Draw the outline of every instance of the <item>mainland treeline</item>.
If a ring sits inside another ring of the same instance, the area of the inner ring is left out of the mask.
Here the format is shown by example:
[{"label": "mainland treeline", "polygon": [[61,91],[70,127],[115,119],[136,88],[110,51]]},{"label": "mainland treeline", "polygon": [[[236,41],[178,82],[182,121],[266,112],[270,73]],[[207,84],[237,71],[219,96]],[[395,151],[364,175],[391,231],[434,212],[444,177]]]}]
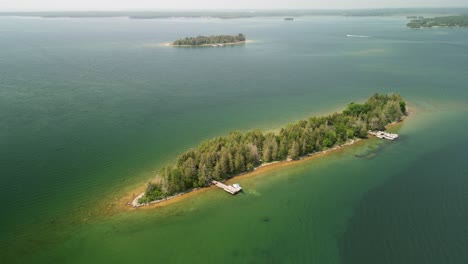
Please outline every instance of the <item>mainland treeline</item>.
[{"label": "mainland treeline", "polygon": [[421,27],[429,28],[438,26],[439,27],[468,27],[468,15],[464,15],[462,16],[449,16],[429,18],[423,18],[411,20],[412,21],[407,24],[408,27],[413,28],[423,28]]},{"label": "mainland treeline", "polygon": [[356,138],[366,138],[369,130],[383,130],[387,124],[401,120],[406,112],[406,105],[401,96],[397,94],[385,95],[374,94],[364,104],[352,103],[341,113],[335,113],[331,115],[322,117],[311,117],[286,126],[277,133],[269,132],[264,134],[259,130],[255,130],[244,133],[237,131],[231,132],[227,136],[214,138],[203,142],[197,147],[189,150],[178,156],[175,164],[161,169],[156,181],[148,183],[145,194],[138,203],[146,203],[154,200],[158,200],[193,188],[209,186],[212,180],[223,180],[237,174],[250,171],[263,163],[290,159],[294,160],[306,155],[324,150]]},{"label": "mainland treeline", "polygon": [[206,36],[188,37],[181,39],[179,39],[173,42],[173,45],[183,45],[196,46],[203,45],[218,44],[235,43],[242,42],[246,40],[246,38],[243,34],[239,33],[238,35],[228,35]]}]

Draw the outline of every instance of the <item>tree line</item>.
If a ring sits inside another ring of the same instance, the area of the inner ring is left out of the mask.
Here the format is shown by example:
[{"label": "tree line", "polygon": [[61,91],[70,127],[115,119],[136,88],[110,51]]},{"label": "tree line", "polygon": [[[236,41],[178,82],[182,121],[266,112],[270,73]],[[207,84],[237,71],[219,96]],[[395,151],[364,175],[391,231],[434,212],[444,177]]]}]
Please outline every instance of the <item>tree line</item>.
[{"label": "tree line", "polygon": [[343,112],[321,117],[311,117],[286,126],[277,133],[270,132],[264,133],[259,130],[254,130],[244,133],[233,131],[226,136],[214,138],[203,142],[195,148],[186,151],[178,156],[175,164],[163,167],[160,171],[156,180],[148,183],[145,194],[138,202],[143,203],[161,199],[193,188],[209,186],[212,180],[223,180],[238,174],[250,171],[263,163],[290,159],[295,160],[303,156],[339,145],[355,138],[366,138],[369,130],[384,130],[387,124],[401,120],[406,112],[406,104],[400,95],[396,94],[385,95],[375,94],[362,104],[350,103]]},{"label": "tree line", "polygon": [[407,27],[414,28],[420,28],[424,27],[428,28],[437,26],[442,27],[468,27],[468,15],[465,15],[461,16],[447,16],[441,17],[427,18],[415,19],[410,21],[407,25]]},{"label": "tree line", "polygon": [[206,36],[188,37],[181,39],[175,40],[172,45],[184,45],[195,46],[212,44],[216,44],[235,43],[241,42],[246,40],[246,36],[241,33],[237,34],[239,35],[228,35]]}]

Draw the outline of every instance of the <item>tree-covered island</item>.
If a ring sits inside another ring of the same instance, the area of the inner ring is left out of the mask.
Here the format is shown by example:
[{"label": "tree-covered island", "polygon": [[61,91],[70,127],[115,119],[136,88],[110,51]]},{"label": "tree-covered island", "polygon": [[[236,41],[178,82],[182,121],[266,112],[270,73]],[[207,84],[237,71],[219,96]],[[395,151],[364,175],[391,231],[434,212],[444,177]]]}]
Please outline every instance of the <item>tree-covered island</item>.
[{"label": "tree-covered island", "polygon": [[407,25],[407,27],[412,28],[420,28],[443,27],[468,27],[468,15],[464,15],[460,16],[448,16],[429,18],[422,18],[411,20]]},{"label": "tree-covered island", "polygon": [[321,117],[311,117],[286,126],[277,133],[270,132],[264,133],[259,130],[255,130],[244,133],[233,131],[226,136],[214,138],[203,142],[195,148],[190,149],[178,156],[175,164],[162,168],[154,181],[148,183],[144,195],[138,199],[138,204],[145,204],[156,200],[160,200],[194,188],[209,186],[213,180],[223,180],[244,172],[248,172],[263,164],[275,161],[296,160],[303,156],[322,151],[345,143],[357,138],[366,138],[369,130],[384,130],[386,125],[395,122],[401,121],[406,114],[406,103],[399,94],[384,95],[374,94],[364,104],[350,103],[343,112]]},{"label": "tree-covered island", "polygon": [[237,35],[226,35],[206,36],[188,37],[181,39],[176,40],[171,44],[174,46],[211,46],[228,45],[245,43],[246,39],[245,35],[240,33]]}]

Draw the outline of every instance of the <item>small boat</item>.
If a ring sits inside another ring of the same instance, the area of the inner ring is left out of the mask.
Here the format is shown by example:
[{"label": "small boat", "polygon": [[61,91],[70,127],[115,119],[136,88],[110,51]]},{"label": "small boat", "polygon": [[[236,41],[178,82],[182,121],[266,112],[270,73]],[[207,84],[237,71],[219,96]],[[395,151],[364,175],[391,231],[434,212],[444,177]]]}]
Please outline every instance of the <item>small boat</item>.
[{"label": "small boat", "polygon": [[355,35],[347,34],[346,37],[353,38],[369,38],[369,36],[361,35]]}]

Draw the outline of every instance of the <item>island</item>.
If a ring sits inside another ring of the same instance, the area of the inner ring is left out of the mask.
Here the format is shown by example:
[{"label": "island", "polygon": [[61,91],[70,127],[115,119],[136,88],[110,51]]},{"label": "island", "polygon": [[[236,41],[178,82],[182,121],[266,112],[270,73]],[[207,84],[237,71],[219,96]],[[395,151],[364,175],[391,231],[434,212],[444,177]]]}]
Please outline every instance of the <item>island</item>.
[{"label": "island", "polygon": [[448,16],[429,18],[422,18],[411,20],[407,25],[407,27],[412,28],[418,29],[422,28],[441,27],[468,27],[468,15],[462,15],[460,16]]},{"label": "island", "polygon": [[206,36],[188,37],[181,39],[175,40],[172,44],[172,46],[222,46],[227,45],[242,44],[246,42],[246,38],[244,34],[240,33],[237,35],[226,35]]},{"label": "island", "polygon": [[255,130],[244,133],[233,131],[226,136],[214,138],[203,142],[195,148],[186,151],[178,156],[174,164],[162,168],[154,180],[147,183],[146,191],[135,198],[131,205],[137,207],[165,200],[179,195],[194,189],[210,186],[213,181],[219,182],[240,174],[251,171],[260,166],[274,162],[297,160],[303,157],[324,151],[340,145],[353,143],[358,139],[367,138],[369,130],[384,130],[388,124],[401,121],[406,115],[406,103],[399,94],[382,95],[375,93],[363,104],[351,102],[343,112],[320,117],[313,117],[290,124],[280,129],[278,133]]},{"label": "island", "polygon": [[413,15],[415,16],[407,16],[407,19],[424,19],[424,16],[417,16]]}]

